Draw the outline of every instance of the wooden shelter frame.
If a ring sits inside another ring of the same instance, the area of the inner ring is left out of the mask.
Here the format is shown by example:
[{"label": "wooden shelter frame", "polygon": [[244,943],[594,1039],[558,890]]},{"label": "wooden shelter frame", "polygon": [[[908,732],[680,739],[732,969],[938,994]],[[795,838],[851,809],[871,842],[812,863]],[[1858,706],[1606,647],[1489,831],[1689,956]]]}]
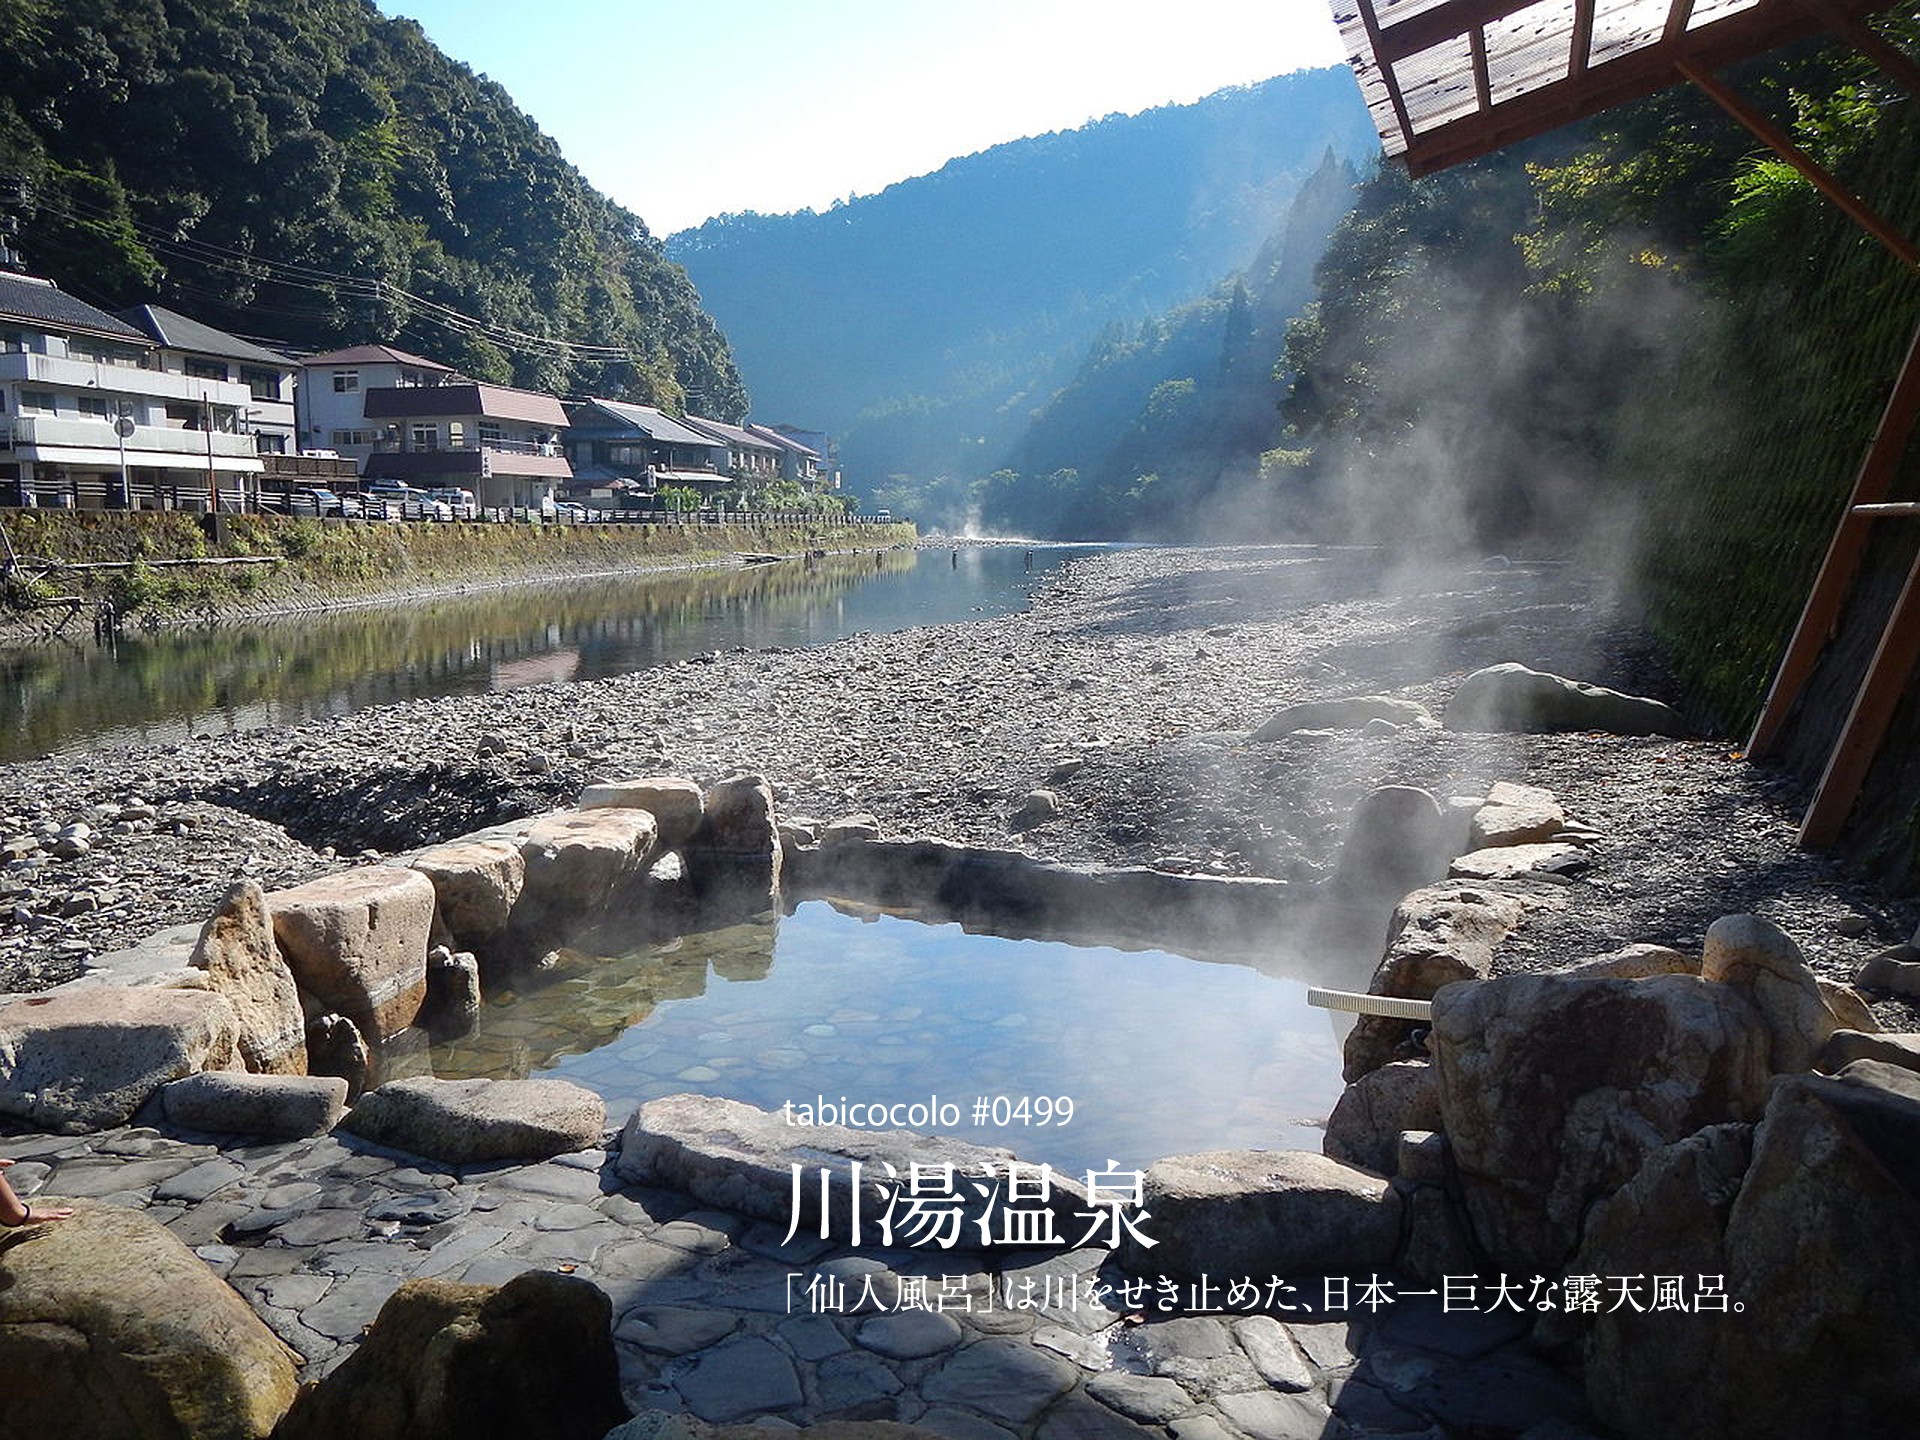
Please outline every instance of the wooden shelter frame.
[{"label": "wooden shelter frame", "polygon": [[[1679,83],[1691,83],[1824,194],[1908,267],[1920,269],[1920,245],[1794,144],[1791,138],[1715,72],[1788,43],[1831,32],[1849,42],[1913,95],[1920,95],[1920,65],[1865,23],[1894,0],[1330,0],[1385,151],[1416,176],[1429,174]],[[1876,524],[1920,516],[1920,505],[1887,499],[1920,419],[1920,331],[1917,327],[1854,482],[1851,494],[1746,749],[1752,760],[1775,751],[1787,719],[1837,629]],[[1920,660],[1920,559],[1917,554],[1801,823],[1801,844],[1822,849],[1838,840]]]}]

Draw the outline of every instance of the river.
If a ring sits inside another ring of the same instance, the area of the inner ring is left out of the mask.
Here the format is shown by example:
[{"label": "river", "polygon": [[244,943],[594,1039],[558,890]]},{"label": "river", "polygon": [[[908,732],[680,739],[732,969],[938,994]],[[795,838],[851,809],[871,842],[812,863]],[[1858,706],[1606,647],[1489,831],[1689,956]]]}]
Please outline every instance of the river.
[{"label": "river", "polygon": [[815,646],[859,632],[884,632],[996,615],[1024,607],[1034,587],[1091,546],[990,546],[841,555],[755,566],[525,585],[323,613],[125,635],[110,646],[79,638],[0,648],[1,762],[286,725],[389,703],[511,689],[544,682],[595,679],[670,664],[707,651]]}]

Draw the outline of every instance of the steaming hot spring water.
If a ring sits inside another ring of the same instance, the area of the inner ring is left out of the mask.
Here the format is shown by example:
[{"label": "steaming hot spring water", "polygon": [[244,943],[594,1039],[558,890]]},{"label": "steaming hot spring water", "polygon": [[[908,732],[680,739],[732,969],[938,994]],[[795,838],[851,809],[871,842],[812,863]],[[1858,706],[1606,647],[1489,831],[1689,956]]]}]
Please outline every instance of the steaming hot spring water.
[{"label": "steaming hot spring water", "polygon": [[[713,1095],[807,1118],[936,1132],[1006,1149],[1076,1177],[1091,1169],[1141,1169],[1166,1155],[1224,1148],[1319,1148],[1321,1126],[1341,1092],[1340,1019],[1306,1004],[1306,985],[1238,964],[1201,961],[1161,951],[1132,951],[966,933],[957,927],[807,901],[790,914],[644,945],[622,955],[573,955],[489,998],[472,1034],[431,1049],[432,1072],[442,1078],[543,1076],[569,1079],[605,1096],[611,1122],[620,1124],[640,1103],[680,1091]],[[885,1107],[887,1119],[824,1107]]]}]

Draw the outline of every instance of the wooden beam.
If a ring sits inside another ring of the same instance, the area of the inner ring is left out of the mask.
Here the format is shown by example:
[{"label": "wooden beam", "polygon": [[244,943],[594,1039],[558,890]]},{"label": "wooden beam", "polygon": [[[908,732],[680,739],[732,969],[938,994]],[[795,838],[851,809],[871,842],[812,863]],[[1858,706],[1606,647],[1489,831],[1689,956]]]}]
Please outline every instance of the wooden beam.
[{"label": "wooden beam", "polygon": [[1716,76],[1684,59],[1675,62],[1675,69],[1693,83],[1838,206],[1907,265],[1920,270],[1920,247],[1794,144],[1790,136]]},{"label": "wooden beam", "polygon": [[1476,28],[1470,33],[1470,51],[1476,97],[1480,111],[1484,113],[1492,109],[1492,101],[1488,54],[1484,29]]},{"label": "wooden beam", "polygon": [[1863,558],[1874,519],[1860,508],[1879,504],[1889,493],[1903,455],[1920,420],[1920,329],[1918,325],[1859,470],[1845,512],[1838,526],[1747,745],[1747,755],[1757,760],[1772,752],[1788,714],[1809,679],[1821,651],[1830,640]]},{"label": "wooden beam", "polygon": [[1920,658],[1920,553],[1916,555],[1908,575],[1800,830],[1800,843],[1807,848],[1824,849],[1838,839]]},{"label": "wooden beam", "polygon": [[1569,56],[1569,79],[1576,79],[1583,76],[1589,65],[1594,21],[1595,0],[1575,0],[1575,18]]},{"label": "wooden beam", "polygon": [[1414,131],[1406,104],[1391,62],[1383,55],[1381,47],[1381,32],[1374,6],[1374,0],[1358,0],[1361,19],[1380,71],[1381,80],[1387,90],[1389,101],[1406,144],[1410,146],[1414,140]]},{"label": "wooden beam", "polygon": [[1670,45],[1676,43],[1685,33],[1691,18],[1694,0],[1672,0],[1663,34],[1663,42]]},{"label": "wooden beam", "polygon": [[1460,37],[1527,8],[1538,0],[1452,0],[1379,29],[1375,49],[1376,56],[1383,64],[1396,63],[1446,41]]}]

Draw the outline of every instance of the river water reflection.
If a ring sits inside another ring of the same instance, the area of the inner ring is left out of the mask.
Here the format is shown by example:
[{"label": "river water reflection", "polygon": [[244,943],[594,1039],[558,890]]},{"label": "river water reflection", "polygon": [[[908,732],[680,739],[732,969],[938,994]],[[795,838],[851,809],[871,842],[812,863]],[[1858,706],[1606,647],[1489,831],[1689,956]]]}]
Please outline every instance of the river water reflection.
[{"label": "river water reflection", "polygon": [[[1322,1123],[1342,1091],[1340,1047],[1329,1014],[1306,1005],[1306,984],[1239,964],[1203,962],[1174,954],[996,937],[887,915],[843,913],[825,901],[808,901],[787,917],[736,925],[611,955],[561,951],[555,967],[491,995],[471,1036],[430,1049],[431,1070],[443,1078],[544,1076],[570,1079],[601,1093],[616,1124],[644,1101],[679,1092],[710,1094],[778,1110],[783,1104],[953,1102],[962,1123],[937,1129],[1078,1175],[1113,1160],[1130,1170],[1171,1154],[1223,1148],[1319,1148]],[[1010,1103],[1002,1124],[972,1124],[975,1100],[998,1097],[1073,1103],[1068,1124],[1022,1123]]]},{"label": "river water reflection", "polygon": [[76,639],[0,649],[0,762],[128,743],[179,741],[193,734],[223,734],[343,714],[380,704],[506,689],[547,681],[588,680],[671,663],[714,649],[790,647],[828,642],[854,633],[880,632],[1004,613],[1024,607],[1031,590],[1068,559],[1095,548],[1046,546],[866,553],[758,566],[512,587],[472,594],[260,622],[125,636],[111,648]]}]

